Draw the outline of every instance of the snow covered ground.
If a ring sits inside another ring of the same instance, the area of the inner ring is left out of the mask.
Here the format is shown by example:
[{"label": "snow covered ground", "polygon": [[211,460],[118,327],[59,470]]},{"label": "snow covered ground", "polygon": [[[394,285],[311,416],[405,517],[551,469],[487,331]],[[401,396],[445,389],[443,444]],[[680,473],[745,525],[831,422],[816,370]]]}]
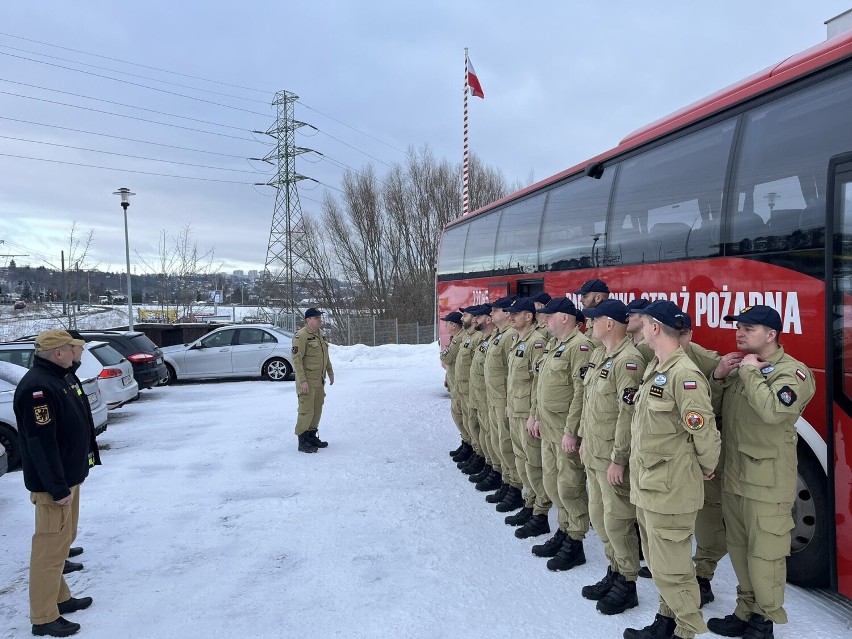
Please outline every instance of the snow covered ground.
[{"label": "snow covered ground", "polygon": [[[425,346],[331,347],[337,383],[329,388],[320,433],[331,446],[313,455],[298,454],[294,434],[295,399],[293,382],[240,381],[180,385],[143,392],[140,400],[111,413],[108,431],[99,438],[104,465],[93,470],[83,487],[79,538],[85,570],[67,576],[73,595],[94,597],[92,608],[68,616],[84,626],[78,636],[94,638],[296,637],[503,638],[620,638],[625,626],[646,626],[657,611],[657,597],[651,580],[639,580],[640,607],[620,616],[604,617],[578,593],[582,585],[597,581],[606,571],[601,546],[592,532],[586,542],[587,564],[566,573],[550,573],[529,548],[545,538],[521,541],[446,455],[458,444],[434,344]],[[0,477],[0,638],[30,637],[27,593],[29,543],[34,514],[19,472]],[[789,624],[776,629],[778,639],[809,636],[827,639],[851,636],[847,618],[792,585],[787,589]],[[717,600],[706,607],[705,616],[724,616],[734,610],[735,580],[726,559],[713,582]]]}]

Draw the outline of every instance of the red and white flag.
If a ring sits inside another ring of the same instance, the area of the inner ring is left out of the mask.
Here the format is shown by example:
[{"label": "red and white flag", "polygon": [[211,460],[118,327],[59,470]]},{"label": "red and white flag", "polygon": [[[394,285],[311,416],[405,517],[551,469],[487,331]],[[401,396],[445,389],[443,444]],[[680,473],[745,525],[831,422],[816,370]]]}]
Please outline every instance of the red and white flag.
[{"label": "red and white flag", "polygon": [[467,71],[467,80],[471,95],[484,99],[484,93],[473,66],[468,57],[466,61]]}]

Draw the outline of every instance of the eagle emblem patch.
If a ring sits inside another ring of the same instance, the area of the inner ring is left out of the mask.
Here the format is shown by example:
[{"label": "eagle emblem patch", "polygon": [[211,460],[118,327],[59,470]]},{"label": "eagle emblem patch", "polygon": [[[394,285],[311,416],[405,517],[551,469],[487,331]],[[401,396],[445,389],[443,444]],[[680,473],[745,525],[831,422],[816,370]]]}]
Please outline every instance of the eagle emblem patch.
[{"label": "eagle emblem patch", "polygon": [[35,421],[37,425],[42,426],[49,424],[51,422],[51,418],[48,406],[46,405],[40,405],[33,408]]}]

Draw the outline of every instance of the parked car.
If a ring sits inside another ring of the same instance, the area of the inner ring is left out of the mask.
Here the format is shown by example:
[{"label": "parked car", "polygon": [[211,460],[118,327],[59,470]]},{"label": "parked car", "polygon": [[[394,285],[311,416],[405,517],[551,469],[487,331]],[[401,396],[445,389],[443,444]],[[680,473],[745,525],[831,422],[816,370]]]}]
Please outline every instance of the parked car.
[{"label": "parked car", "polygon": [[291,353],[293,334],[268,324],[224,326],[188,344],[171,346],[162,349],[171,380],[237,377],[264,377],[273,381],[287,380],[293,372]]},{"label": "parked car", "polygon": [[18,300],[14,302],[13,309],[16,310],[20,310],[25,309],[27,305],[26,301],[22,300]]},{"label": "parked car", "polygon": [[18,441],[18,435],[16,419],[13,408],[13,399],[16,386],[26,372],[26,368],[0,361],[0,448],[4,451],[8,470],[12,470],[20,466],[20,455]]},{"label": "parked car", "polygon": [[85,349],[94,357],[84,357],[81,361],[81,365],[77,372],[79,377],[97,377],[102,399],[109,409],[114,409],[138,398],[139,394],[139,388],[134,376],[132,364],[106,342],[92,341],[85,344]]},{"label": "parked car", "polygon": [[4,475],[8,469],[8,457],[4,447],[0,446],[0,476]]}]

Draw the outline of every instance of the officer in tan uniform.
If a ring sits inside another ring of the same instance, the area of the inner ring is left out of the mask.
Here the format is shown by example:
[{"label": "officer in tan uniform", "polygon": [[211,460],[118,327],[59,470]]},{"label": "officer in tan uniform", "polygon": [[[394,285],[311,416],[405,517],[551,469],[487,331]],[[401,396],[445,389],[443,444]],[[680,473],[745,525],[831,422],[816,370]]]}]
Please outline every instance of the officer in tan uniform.
[{"label": "officer in tan uniform", "polygon": [[305,313],[305,325],[294,334],[292,342],[292,356],[295,372],[295,380],[298,397],[298,415],[294,432],[298,438],[298,451],[306,453],[316,453],[318,449],[327,447],[328,443],[319,439],[317,432],[323,407],[325,395],[324,384],[327,375],[330,385],[334,384],[334,374],[328,351],[328,345],[321,332],[323,312],[313,308],[308,308]]},{"label": "officer in tan uniform", "polygon": [[726,636],[746,636],[752,639],[766,639],[774,636],[774,623],[787,623],[787,614],[783,607],[786,576],[786,557],[790,551],[790,537],[793,526],[792,509],[797,487],[797,443],[796,422],[815,392],[815,379],[809,368],[786,353],[778,340],[783,328],[779,313],[767,305],[746,307],[737,315],[724,317],[726,321],[737,322],[736,340],[738,351],[723,356],[711,378],[724,390],[722,410],[725,432],[726,463],[723,475],[722,509],[726,527],[728,552],[738,580],[737,603],[734,613],[723,618],[712,618],[708,625],[713,632]]},{"label": "officer in tan uniform", "polygon": [[623,635],[625,639],[652,639],[674,637],[688,639],[707,631],[700,609],[700,598],[692,557],[692,540],[697,512],[703,504],[703,481],[712,478],[720,454],[720,441],[710,400],[709,384],[695,365],[685,354],[679,344],[679,333],[684,327],[683,311],[671,301],[656,301],[644,309],[643,336],[657,356],[648,364],[635,401],[635,413],[632,421],[630,461],[631,501],[635,505],[645,551],[660,597],[660,606],[654,622],[643,629],[627,628]]},{"label": "officer in tan uniform", "polygon": [[485,363],[485,374],[487,395],[492,432],[492,437],[496,437],[494,447],[500,457],[503,471],[503,483],[497,492],[485,498],[487,502],[496,504],[497,512],[511,512],[523,506],[523,483],[517,469],[517,463],[513,447],[509,419],[507,415],[507,384],[508,364],[517,332],[509,325],[511,315],[505,311],[518,296],[510,295],[499,299],[491,305],[491,316],[496,328],[495,333],[490,340]]},{"label": "officer in tan uniform", "polygon": [[653,350],[644,342],[642,337],[643,323],[643,311],[651,302],[644,298],[636,298],[627,304],[628,320],[626,331],[631,338],[633,344],[641,354],[647,363],[655,357]]},{"label": "officer in tan uniform", "polygon": [[455,360],[461,343],[462,321],[462,314],[456,310],[441,318],[450,337],[446,347],[441,351],[440,356],[441,365],[445,370],[445,386],[451,394],[451,415],[461,436],[461,443],[459,447],[448,454],[457,462],[461,460],[460,456],[465,455],[465,459],[472,451],[469,442],[469,438],[464,430],[464,424],[457,397],[455,386]]},{"label": "officer in tan uniform", "polygon": [[584,405],[579,434],[582,438],[581,455],[588,477],[589,502],[592,525],[603,544],[609,566],[603,580],[582,588],[582,597],[597,601],[596,608],[605,615],[618,614],[638,605],[636,582],[639,569],[639,539],[636,533],[636,510],[630,499],[630,483],[629,464],[631,445],[631,422],[634,412],[634,403],[646,365],[627,333],[628,307],[618,300],[608,298],[586,312],[594,319],[592,336],[602,344],[592,354],[584,380]]},{"label": "officer in tan uniform", "polygon": [[[547,305],[553,298],[546,292],[542,292],[532,296],[532,299],[537,313]],[[537,320],[536,329],[549,340],[551,336],[549,329],[547,317],[537,315]]]},{"label": "officer in tan uniform", "polygon": [[469,480],[474,483],[477,490],[484,491],[496,490],[502,483],[502,465],[492,445],[492,430],[488,407],[485,373],[485,361],[490,341],[495,327],[491,319],[491,307],[487,303],[477,307],[474,315],[480,340],[473,354],[470,375],[470,411],[475,413],[474,418],[479,426],[479,442],[486,463],[479,472],[470,475]]},{"label": "officer in tan uniform", "polygon": [[527,492],[524,498],[524,507],[515,515],[507,517],[505,521],[508,525],[521,526],[527,523],[532,517],[536,517],[538,534],[550,533],[547,517],[551,504],[543,484],[540,440],[529,432],[534,422],[531,409],[535,367],[543,354],[546,342],[545,337],[535,329],[535,307],[531,298],[518,298],[506,311],[510,313],[512,326],[517,332],[509,358],[507,379],[508,397],[507,414],[509,418],[516,459],[516,465]]},{"label": "officer in tan uniform", "polygon": [[[599,279],[592,279],[585,282],[580,289],[573,292],[580,297],[581,310],[589,309],[593,308],[602,301],[609,298],[610,291],[606,283]],[[592,331],[591,326],[592,322],[587,322],[585,333],[587,337],[591,338]]]},{"label": "officer in tan uniform", "polygon": [[[532,411],[534,417],[533,434],[541,439],[543,481],[548,497],[556,505],[559,527],[551,539],[532,548],[533,555],[550,558],[546,566],[553,571],[567,570],[584,563],[583,541],[589,528],[589,510],[585,471],[578,452],[579,443],[578,432],[583,403],[583,377],[593,348],[591,342],[578,330],[583,317],[569,298],[561,297],[552,300],[538,312],[537,316],[547,321],[551,338],[538,365]],[[524,536],[525,529],[534,527],[536,523],[534,517],[517,532],[518,536]]]},{"label": "officer in tan uniform", "polygon": [[464,473],[469,475],[480,471],[484,466],[485,462],[479,440],[479,431],[478,424],[471,419],[470,402],[470,371],[472,363],[473,354],[480,338],[477,333],[475,317],[471,313],[478,308],[474,305],[469,307],[461,308],[463,327],[460,346],[455,363],[455,375],[459,404],[462,414],[465,431],[468,435],[473,452],[465,459],[457,463],[457,467]]}]

